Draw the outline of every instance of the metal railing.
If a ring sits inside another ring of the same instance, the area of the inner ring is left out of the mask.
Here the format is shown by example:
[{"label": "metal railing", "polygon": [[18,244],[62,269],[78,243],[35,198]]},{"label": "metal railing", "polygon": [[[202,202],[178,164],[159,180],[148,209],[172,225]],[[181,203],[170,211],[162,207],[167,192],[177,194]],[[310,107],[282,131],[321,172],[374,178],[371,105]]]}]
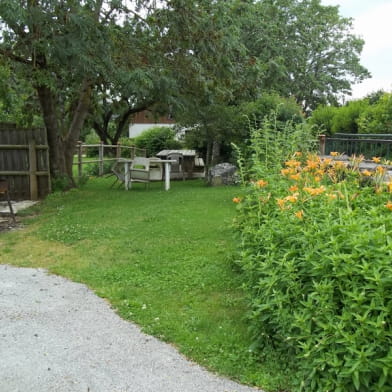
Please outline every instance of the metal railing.
[{"label": "metal railing", "polygon": [[320,135],[320,153],[323,155],[328,155],[332,152],[337,152],[351,156],[352,155],[363,155],[367,158],[378,157],[382,157],[386,159],[392,159],[392,134],[355,134],[337,133],[332,136]]}]

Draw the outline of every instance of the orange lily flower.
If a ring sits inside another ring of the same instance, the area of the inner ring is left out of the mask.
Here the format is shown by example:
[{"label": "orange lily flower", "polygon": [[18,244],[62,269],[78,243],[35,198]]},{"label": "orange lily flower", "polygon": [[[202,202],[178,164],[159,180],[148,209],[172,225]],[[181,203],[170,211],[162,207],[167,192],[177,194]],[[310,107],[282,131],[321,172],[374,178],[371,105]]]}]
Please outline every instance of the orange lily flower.
[{"label": "orange lily flower", "polygon": [[257,186],[261,188],[266,186],[267,184],[268,186],[268,182],[264,180],[261,179],[257,181],[256,184]]},{"label": "orange lily flower", "polygon": [[295,215],[298,219],[302,220],[304,216],[304,214],[303,210],[299,210],[301,211],[297,211],[295,214]]}]

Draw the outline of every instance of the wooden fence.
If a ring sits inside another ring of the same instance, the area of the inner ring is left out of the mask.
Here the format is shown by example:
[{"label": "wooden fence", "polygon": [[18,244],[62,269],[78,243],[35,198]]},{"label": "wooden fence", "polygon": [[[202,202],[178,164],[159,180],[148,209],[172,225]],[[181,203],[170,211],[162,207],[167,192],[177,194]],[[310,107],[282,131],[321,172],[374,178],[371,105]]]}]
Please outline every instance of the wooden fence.
[{"label": "wooden fence", "polygon": [[367,158],[371,158],[375,156],[390,159],[392,158],[392,134],[357,134],[337,133],[331,136],[320,135],[320,153],[323,155],[328,155],[333,151],[334,151],[348,155],[363,155]]},{"label": "wooden fence", "polygon": [[[77,158],[74,163],[77,167],[77,173],[79,178],[83,176],[83,165],[98,164],[98,175],[101,176],[104,174],[104,163],[115,161],[121,157],[132,159],[136,156],[146,157],[146,150],[138,148],[134,146],[120,145],[122,144],[112,145],[106,145],[102,142],[99,144],[85,144],[79,141],[76,148],[76,154]],[[86,155],[96,155],[96,159],[92,159],[86,158]],[[92,154],[88,154],[88,150],[92,149],[96,152]]]},{"label": "wooden fence", "polygon": [[24,129],[16,127],[14,124],[0,123],[0,178],[7,180],[10,197],[14,200],[22,200],[26,199],[35,200],[45,197],[51,190],[50,184],[49,163],[49,158],[46,131],[43,129]]}]

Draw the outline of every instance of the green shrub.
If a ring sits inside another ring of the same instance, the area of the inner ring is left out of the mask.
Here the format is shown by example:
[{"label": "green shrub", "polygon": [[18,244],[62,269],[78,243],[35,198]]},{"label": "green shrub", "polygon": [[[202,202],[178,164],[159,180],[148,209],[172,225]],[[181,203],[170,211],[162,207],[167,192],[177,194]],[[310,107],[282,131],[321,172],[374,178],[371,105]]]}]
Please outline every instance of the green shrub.
[{"label": "green shrub", "polygon": [[265,117],[269,117],[273,112],[278,128],[284,128],[286,122],[289,121],[295,123],[300,123],[304,121],[304,117],[300,105],[297,104],[294,99],[281,97],[276,94],[265,94],[253,102],[247,102],[241,105],[239,108],[237,116],[237,123],[233,125],[237,128],[247,126],[249,122],[259,128]]},{"label": "green shrub", "polygon": [[324,105],[320,105],[313,111],[311,116],[309,119],[309,123],[315,126],[323,132],[329,135],[333,133],[332,129],[333,125],[333,120],[335,116],[339,110],[339,108],[332,106]]},{"label": "green shrub", "polygon": [[[85,144],[91,145],[95,145],[100,144],[100,139],[99,137],[94,130],[91,130],[89,134],[86,135],[85,140]],[[96,157],[99,155],[99,151],[98,147],[90,147],[85,149],[85,155],[88,157]]]},{"label": "green shrub", "polygon": [[261,350],[275,349],[287,363],[296,368],[298,391],[389,391],[392,387],[392,315],[392,218],[391,185],[384,183],[385,169],[381,168],[372,173],[360,173],[358,169],[359,159],[353,158],[350,170],[340,162],[335,163],[304,152],[293,153],[291,159],[274,166],[265,164],[265,139],[254,137],[252,179],[243,186],[243,194],[232,200],[239,204],[236,225],[241,243],[241,253],[238,262],[244,274],[245,288],[248,292],[251,310],[249,316],[254,333],[254,345]]},{"label": "green shrub", "polygon": [[[93,162],[95,163],[88,164],[86,165],[85,174],[88,176],[99,176],[99,163],[97,162]],[[112,161],[104,161],[103,164],[103,174],[107,174],[111,173],[111,166],[112,168],[114,162]]]},{"label": "green shrub", "polygon": [[[127,137],[123,137],[119,139],[119,144],[121,144],[121,146],[134,147],[135,147],[135,140]],[[122,148],[121,151],[121,157],[126,158],[131,158],[132,156],[132,152],[133,150],[126,148]]]},{"label": "green shrub", "polygon": [[383,134],[388,133],[392,133],[392,94],[388,93],[384,93],[375,104],[368,106],[361,114],[358,120],[359,128],[359,133],[379,133]]},{"label": "green shrub", "polygon": [[154,156],[160,151],[164,149],[178,149],[182,147],[182,145],[179,141],[175,140],[175,133],[171,127],[157,127],[159,126],[148,129],[134,139],[135,144],[137,148],[147,149],[147,156]]},{"label": "green shrub", "polygon": [[332,125],[331,129],[333,133],[339,132],[342,133],[358,133],[359,127],[358,122],[360,117],[363,112],[369,105],[366,100],[358,100],[349,102],[344,106],[337,109],[332,121]]}]

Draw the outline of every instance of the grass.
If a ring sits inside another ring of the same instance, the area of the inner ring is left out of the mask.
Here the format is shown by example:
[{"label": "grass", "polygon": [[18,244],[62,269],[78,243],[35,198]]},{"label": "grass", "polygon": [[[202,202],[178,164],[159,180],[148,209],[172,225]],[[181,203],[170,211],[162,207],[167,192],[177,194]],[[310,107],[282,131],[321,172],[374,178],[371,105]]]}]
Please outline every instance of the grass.
[{"label": "grass", "polygon": [[244,383],[251,384],[275,391],[287,388],[289,376],[280,368],[277,359],[262,363],[250,349],[251,341],[245,319],[246,307],[241,287],[241,278],[233,262],[235,247],[231,225],[236,210],[231,200],[239,189],[231,187],[208,188],[200,181],[173,182],[171,191],[165,192],[161,183],[152,183],[149,190],[136,183],[132,191],[110,188],[111,179],[93,179],[80,189],[51,195],[38,207],[28,210],[24,219],[27,226],[24,230],[1,234],[0,239],[0,263],[29,267],[43,267],[52,272],[86,284],[100,296],[108,299],[121,317],[136,322],[146,332],[175,345],[184,355],[206,367]]}]

